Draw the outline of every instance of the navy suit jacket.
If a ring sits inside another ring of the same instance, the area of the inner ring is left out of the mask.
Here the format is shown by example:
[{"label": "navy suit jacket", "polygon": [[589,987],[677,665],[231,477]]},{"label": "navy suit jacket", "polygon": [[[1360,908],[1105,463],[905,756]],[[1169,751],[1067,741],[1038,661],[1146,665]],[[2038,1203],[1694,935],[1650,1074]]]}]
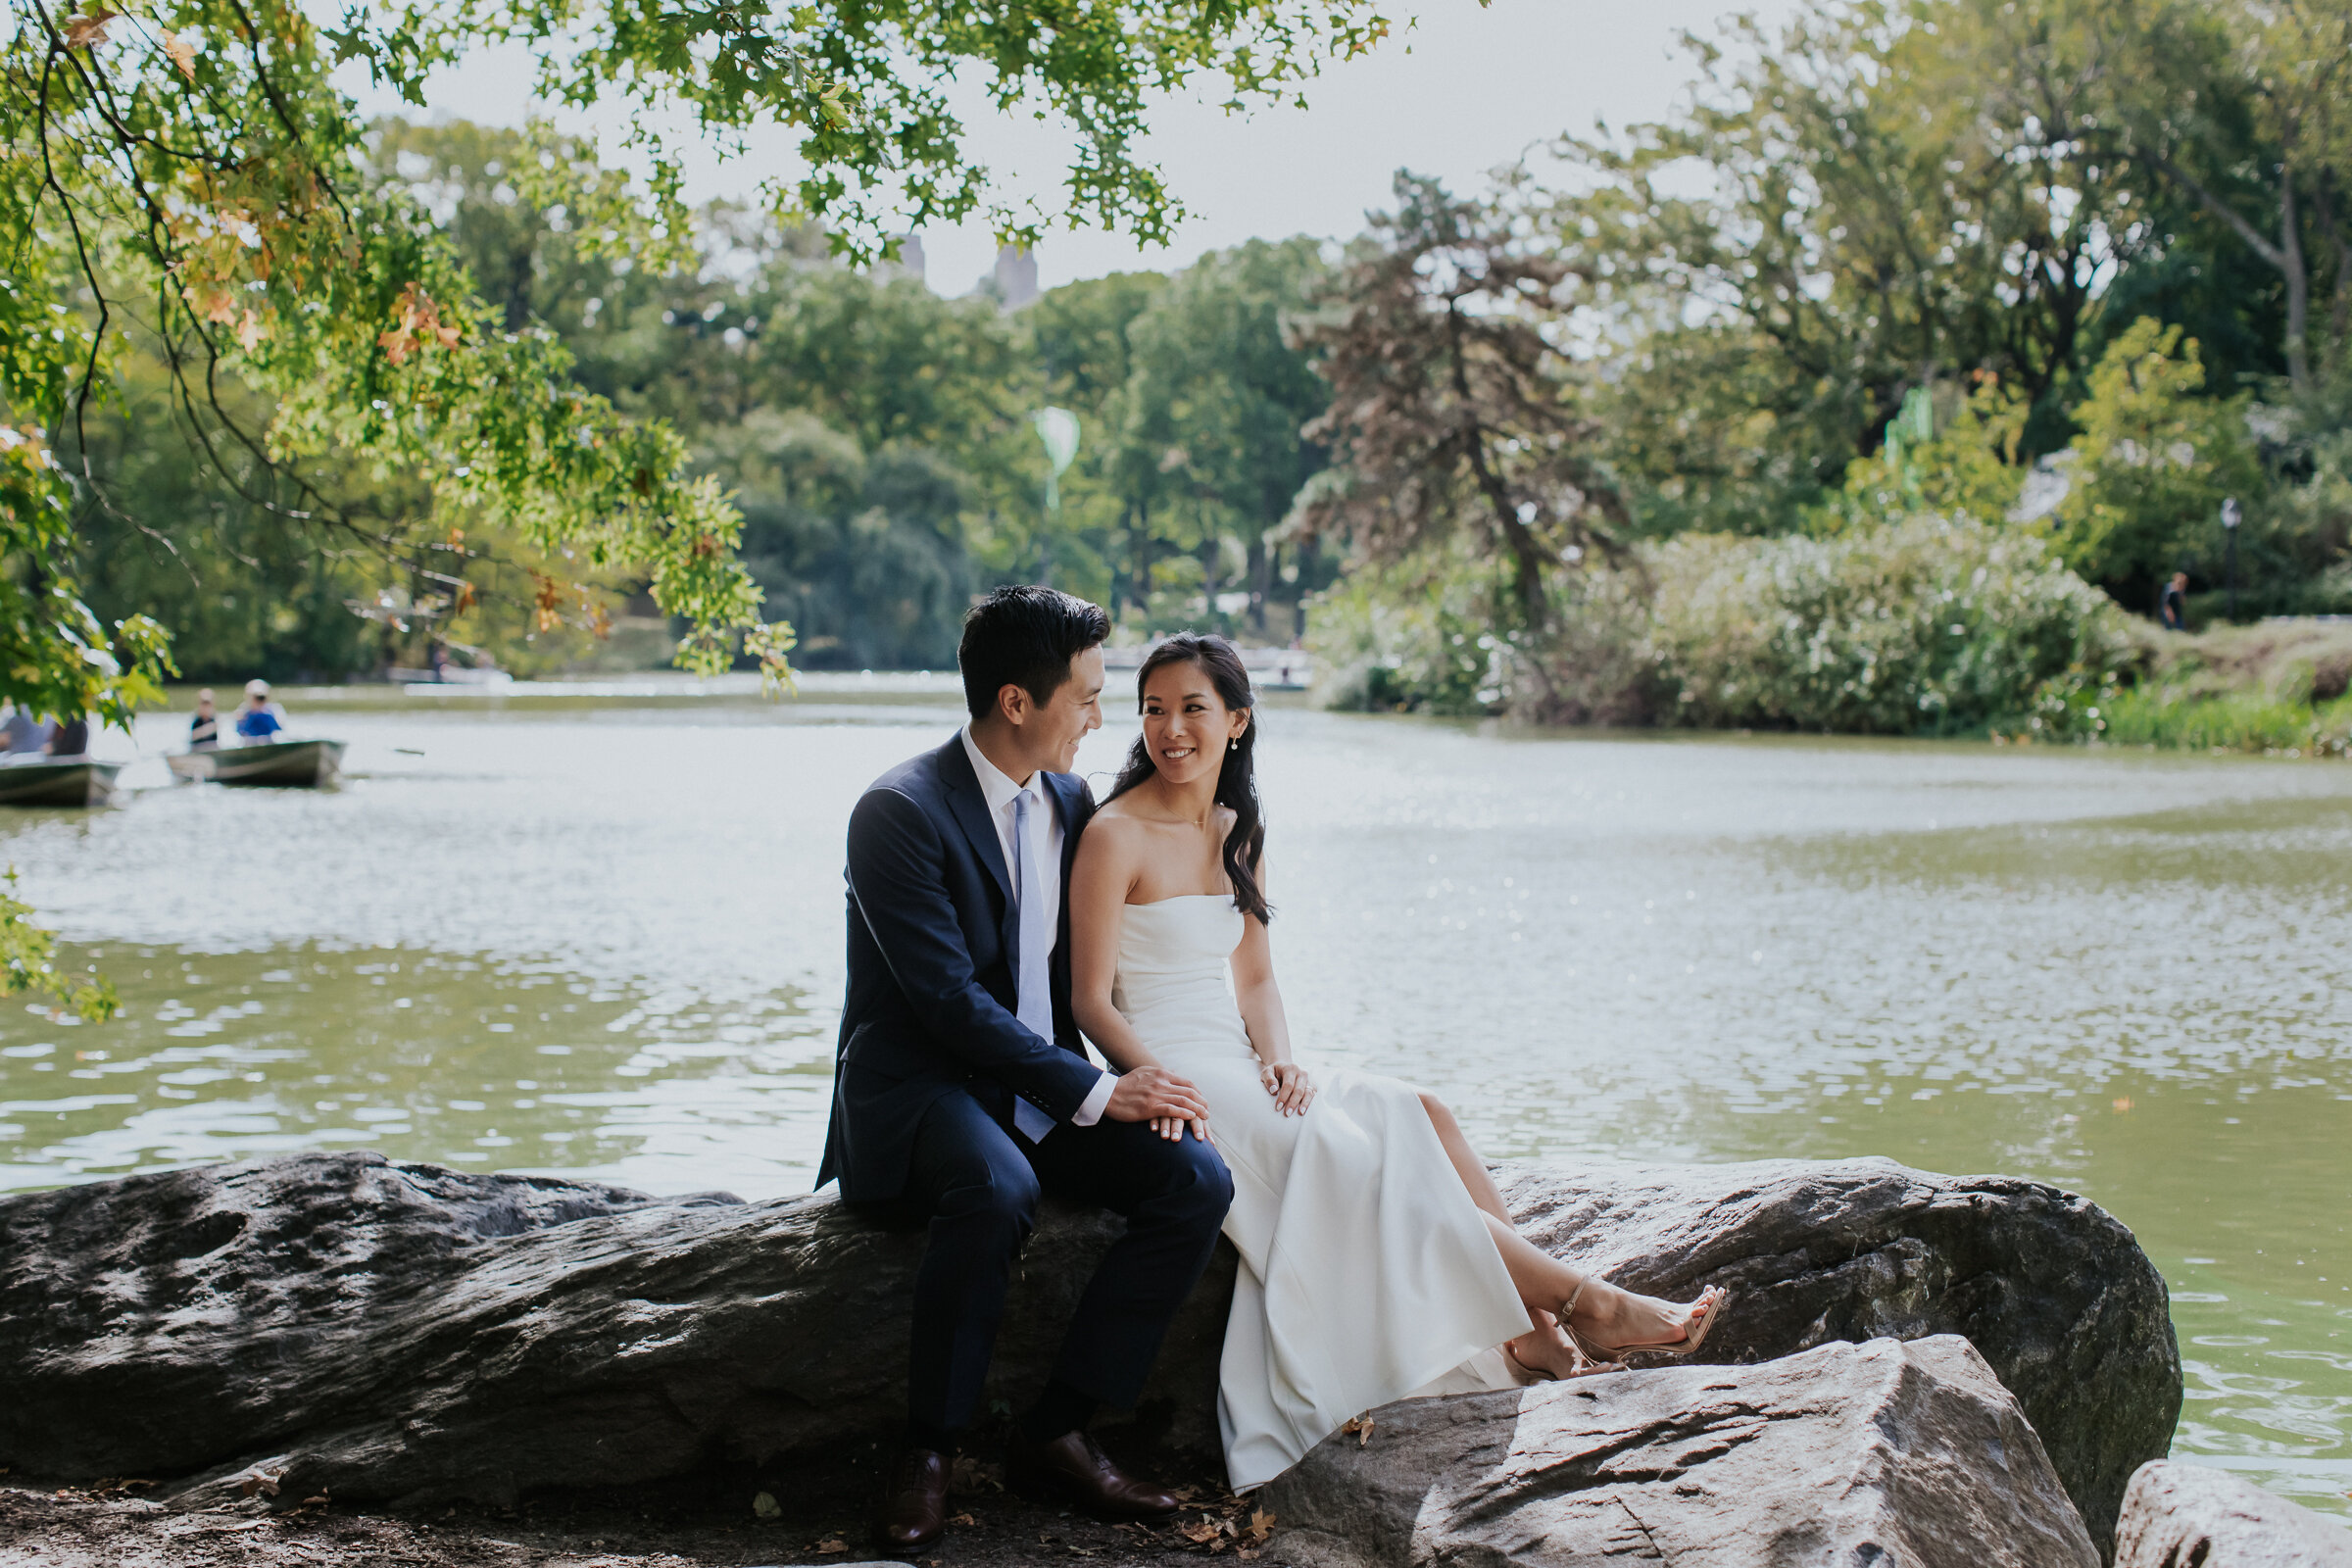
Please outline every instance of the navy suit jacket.
[{"label": "navy suit jacket", "polygon": [[1102,1070],[1087,1057],[1070,1004],[1067,877],[1081,832],[1095,806],[1089,789],[1075,775],[1038,774],[1061,821],[1063,898],[1051,972],[1054,1040],[1045,1040],[1016,1020],[1019,933],[1004,858],[981,788],[959,738],[897,766],[870,785],[853,811],[848,836],[848,984],[838,1047],[831,1121],[817,1186],[839,1178],[844,1199],[865,1201],[894,1200],[905,1187],[914,1133],[932,1102],[958,1089],[970,1092],[999,1122],[1010,1128],[1014,1096],[1026,1098],[1058,1123],[1069,1120],[1100,1081]]}]

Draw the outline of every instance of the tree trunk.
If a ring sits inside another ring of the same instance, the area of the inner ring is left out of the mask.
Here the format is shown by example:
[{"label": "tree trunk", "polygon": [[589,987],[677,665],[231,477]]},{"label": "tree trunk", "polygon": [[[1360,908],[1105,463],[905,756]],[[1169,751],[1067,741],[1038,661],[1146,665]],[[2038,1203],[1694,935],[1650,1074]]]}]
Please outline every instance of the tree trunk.
[{"label": "tree trunk", "polygon": [[2309,282],[2300,242],[2298,214],[2290,167],[2280,165],[2281,243],[2273,243],[2214,192],[2170,159],[2158,154],[2153,159],[2156,168],[2196,197],[2207,210],[2233,231],[2259,258],[2281,273],[2286,285],[2288,318],[2285,348],[2290,382],[2297,393],[2308,393],[2311,385],[2304,333],[2308,313]]},{"label": "tree trunk", "polygon": [[1262,638],[1267,629],[1266,604],[1271,585],[1273,553],[1267,549],[1264,537],[1262,533],[1251,539],[1249,548],[1249,563],[1248,577],[1250,587],[1250,620],[1253,631]]},{"label": "tree trunk", "polygon": [[1205,613],[1214,614],[1217,609],[1216,600],[1221,583],[1219,568],[1221,557],[1221,539],[1202,522],[1202,541],[1199,549],[1205,605]]},{"label": "tree trunk", "polygon": [[2315,218],[2333,254],[2334,270],[2328,335],[2326,347],[2326,364],[2330,372],[2341,365],[2348,328],[2352,330],[2352,246],[2335,207],[2332,174],[2323,176],[2314,190]]},{"label": "tree trunk", "polygon": [[1139,500],[1134,506],[1131,515],[1131,545],[1134,564],[1133,581],[1134,601],[1141,612],[1148,614],[1152,591],[1152,573],[1153,565],[1149,502]]},{"label": "tree trunk", "polygon": [[2279,249],[2286,291],[2287,321],[2285,346],[2290,381],[2298,393],[2309,391],[2311,382],[2307,342],[2309,279],[2301,243],[2299,214],[2291,166],[2280,166],[2281,231]]}]

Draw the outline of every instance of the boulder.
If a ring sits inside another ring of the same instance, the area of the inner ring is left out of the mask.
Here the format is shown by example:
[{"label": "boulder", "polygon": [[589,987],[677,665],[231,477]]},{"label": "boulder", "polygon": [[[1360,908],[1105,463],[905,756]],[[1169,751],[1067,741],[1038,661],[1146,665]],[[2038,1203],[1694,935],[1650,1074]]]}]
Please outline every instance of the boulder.
[{"label": "boulder", "polygon": [[2099,1555],[2019,1404],[1965,1339],[1942,1335],[1906,1344],[1887,1339],[1825,1346],[1759,1365],[1623,1371],[1505,1393],[1397,1402],[1371,1413],[1368,1431],[1335,1434],[1264,1490],[1262,1505],[1279,1525],[1268,1552],[1300,1568],[1416,1568],[1466,1563],[1569,1568],[1625,1560],[1670,1562],[1681,1568],[1761,1568],[1831,1563],[1914,1568],[2097,1568]]},{"label": "boulder", "polygon": [[2115,1568],[2352,1568],[2352,1526],[2322,1516],[2213,1467],[2160,1460],[2143,1465],[2132,1478],[2119,1520]]},{"label": "boulder", "polygon": [[[284,1494],[355,1500],[508,1500],[532,1488],[631,1484],[888,1441],[902,1414],[906,1307],[921,1233],[886,1230],[825,1196],[744,1204],[720,1195],[660,1200],[598,1184],[459,1172],[358,1152],[137,1176],[0,1200],[0,1466],[65,1481],[122,1475],[215,1482],[257,1466]],[[2125,1228],[2088,1201],[2029,1181],[1936,1176],[1867,1160],[1674,1167],[1501,1167],[1506,1192],[1541,1243],[1630,1287],[1685,1298],[1707,1282],[1728,1285],[1734,1299],[1703,1352],[1709,1362],[1759,1361],[1838,1340],[1965,1334],[2019,1397],[2097,1541],[2107,1541],[2131,1470],[2164,1452],[2180,1402],[2180,1370],[2161,1280]],[[994,1396],[1018,1402],[1041,1383],[1079,1290],[1119,1223],[1106,1213],[1049,1206],[1022,1263],[994,1368]],[[1235,1264],[1225,1252],[1175,1324],[1147,1393],[1113,1446],[1213,1452],[1215,1369]]]},{"label": "boulder", "polygon": [[1534,1242],[1629,1289],[1687,1300],[1703,1284],[1725,1285],[1734,1301],[1702,1352],[1708,1361],[1757,1361],[1833,1342],[1959,1334],[1973,1344],[2019,1400],[2103,1554],[2111,1552],[2115,1520],[2132,1472],[2167,1452],[2182,1400],[2181,1369],[2164,1281],[2127,1227],[2090,1201],[2040,1183],[1996,1176],[1952,1177],[1919,1172],[1880,1158],[1832,1162],[1767,1161],[1732,1165],[1512,1167],[1498,1173],[1515,1216]]}]

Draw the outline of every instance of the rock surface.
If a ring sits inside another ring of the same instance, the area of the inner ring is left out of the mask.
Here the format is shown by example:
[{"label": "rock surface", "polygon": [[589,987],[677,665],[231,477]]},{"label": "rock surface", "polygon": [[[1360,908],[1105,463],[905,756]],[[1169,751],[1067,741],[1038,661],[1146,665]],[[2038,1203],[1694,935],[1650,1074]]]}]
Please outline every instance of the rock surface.
[{"label": "rock surface", "polygon": [[2040,1183],[1996,1176],[1952,1177],[1919,1172],[1880,1158],[1833,1162],[1764,1161],[1738,1165],[1506,1167],[1501,1185],[1521,1227],[1540,1245],[1627,1288],[1686,1300],[1703,1284],[1725,1285],[1735,1299],[1702,1353],[1709,1362],[1757,1361],[1835,1341],[1912,1340],[1948,1333],[1968,1338],[2019,1400],[2103,1555],[2112,1551],[2115,1520],[2132,1471],[2167,1452],[2183,1393],[2165,1283],[2127,1228],[2090,1201]]},{"label": "rock surface", "polygon": [[2118,1528],[2115,1568],[2352,1568],[2352,1530],[2215,1468],[2161,1460],[2144,1465],[2134,1474],[2125,1499]]},{"label": "rock surface", "polygon": [[1770,1568],[1830,1563],[1913,1568],[2098,1568],[2098,1553],[2017,1401],[1964,1339],[1940,1336],[1919,1341],[1829,1345],[1761,1365],[1628,1371],[1498,1394],[1397,1402],[1373,1413],[1369,1435],[1335,1434],[1265,1490],[1263,1505],[1281,1522],[1268,1552],[1302,1568],[1415,1568],[1469,1563],[1559,1568],[1629,1560],[1670,1562],[1682,1568]]},{"label": "rock surface", "polygon": [[[741,1204],[718,1195],[662,1201],[589,1183],[480,1175],[342,1152],[123,1178],[0,1200],[0,1465],[63,1480],[130,1475],[217,1483],[256,1469],[295,1498],[329,1488],[339,1500],[506,1500],[532,1488],[628,1484],[887,1440],[901,1415],[907,1298],[921,1234],[884,1231],[825,1197]],[[1730,1286],[1733,1305],[1704,1351],[1708,1362],[1759,1361],[1838,1340],[1965,1334],[2020,1399],[2097,1542],[2106,1543],[2131,1470],[2163,1453],[2180,1404],[2180,1375],[2161,1280],[2125,1228],[2088,1201],[2029,1181],[1936,1176],[1867,1160],[1676,1167],[1503,1167],[1506,1194],[1541,1243],[1628,1286],[1685,1298],[1707,1282]],[[1041,1382],[1079,1290],[1118,1223],[1105,1213],[1049,1208],[1024,1259],[997,1354],[994,1394],[1018,1402]],[[1226,1252],[1180,1317],[1122,1446],[1213,1448],[1215,1371],[1234,1264]]]}]

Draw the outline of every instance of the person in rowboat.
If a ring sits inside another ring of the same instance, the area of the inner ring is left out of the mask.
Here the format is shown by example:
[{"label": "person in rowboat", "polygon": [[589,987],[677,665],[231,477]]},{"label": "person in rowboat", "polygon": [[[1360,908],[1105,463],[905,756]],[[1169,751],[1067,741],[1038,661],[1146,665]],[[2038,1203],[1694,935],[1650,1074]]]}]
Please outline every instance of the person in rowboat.
[{"label": "person in rowboat", "polygon": [[51,727],[37,719],[20,705],[11,702],[7,707],[7,716],[0,724],[0,750],[10,754],[44,753]]},{"label": "person in rowboat", "polygon": [[196,710],[189,731],[189,751],[215,750],[219,747],[220,738],[220,721],[216,709],[216,695],[212,689],[206,688],[197,693]]},{"label": "person in rowboat", "polygon": [[284,730],[284,710],[270,698],[270,688],[265,680],[255,679],[247,683],[245,704],[238,712],[235,725],[237,735],[243,744],[267,744],[275,740]]},{"label": "person in rowboat", "polygon": [[89,749],[89,725],[85,716],[75,715],[59,721],[49,738],[45,749],[49,758],[61,760],[86,757]]}]

